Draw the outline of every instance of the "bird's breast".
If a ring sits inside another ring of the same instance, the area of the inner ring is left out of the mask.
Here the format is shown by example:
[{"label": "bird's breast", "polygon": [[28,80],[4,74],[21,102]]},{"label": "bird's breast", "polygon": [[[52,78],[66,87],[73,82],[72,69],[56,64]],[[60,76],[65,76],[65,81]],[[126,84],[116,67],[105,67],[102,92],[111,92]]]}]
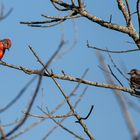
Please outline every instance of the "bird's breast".
[{"label": "bird's breast", "polygon": [[0,61],[4,55],[5,51],[6,50],[1,50],[0,48]]}]

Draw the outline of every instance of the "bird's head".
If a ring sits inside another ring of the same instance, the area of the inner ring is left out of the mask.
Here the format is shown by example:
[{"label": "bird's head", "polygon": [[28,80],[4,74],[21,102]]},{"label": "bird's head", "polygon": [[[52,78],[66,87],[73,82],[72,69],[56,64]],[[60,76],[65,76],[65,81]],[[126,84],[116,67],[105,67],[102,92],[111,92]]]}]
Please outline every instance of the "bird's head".
[{"label": "bird's head", "polygon": [[6,49],[9,49],[11,47],[12,43],[10,39],[4,39],[0,41],[3,43],[3,47]]},{"label": "bird's head", "polygon": [[128,74],[132,76],[139,75],[140,75],[140,71],[136,69],[132,69]]}]

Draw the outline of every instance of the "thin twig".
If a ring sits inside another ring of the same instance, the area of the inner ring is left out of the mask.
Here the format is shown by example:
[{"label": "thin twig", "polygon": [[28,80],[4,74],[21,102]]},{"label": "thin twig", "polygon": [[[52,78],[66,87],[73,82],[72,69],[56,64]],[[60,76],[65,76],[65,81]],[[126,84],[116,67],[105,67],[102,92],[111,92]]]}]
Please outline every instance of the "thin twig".
[{"label": "thin twig", "polygon": [[139,10],[140,6],[139,7],[140,3],[140,0],[137,0],[136,7],[136,11],[138,19],[139,31],[139,40],[140,38],[140,8]]},{"label": "thin twig", "polygon": [[113,64],[114,68],[116,68],[116,69],[128,82],[129,80],[125,75],[115,63],[113,59],[109,53],[108,54],[108,55],[110,59],[112,64]]},{"label": "thin twig", "polygon": [[42,118],[46,119],[55,118],[67,118],[73,116],[73,114],[70,114],[66,115],[68,114],[64,115],[55,115],[57,116],[45,115],[45,116],[31,113],[24,112],[22,113],[26,114],[31,117]]},{"label": "thin twig", "polygon": [[108,64],[108,67],[112,75],[119,83],[123,88],[123,84],[122,83],[113,72],[110,66]]},{"label": "thin twig", "polygon": [[[47,28],[55,26],[64,22],[66,20],[62,20],[58,22],[57,23],[46,26],[33,24],[28,24],[28,26],[32,27],[36,27]],[[21,23],[24,24],[26,23]]]},{"label": "thin twig", "polygon": [[74,16],[72,12],[70,15],[65,16],[61,17],[55,16],[48,16],[43,14],[40,16],[50,19],[54,19],[59,20],[70,19],[82,17],[79,15],[78,16],[76,15]]},{"label": "thin twig", "polygon": [[117,53],[115,54],[120,53],[128,53],[138,51],[140,51],[140,49],[136,49],[124,50],[111,50],[99,48],[89,45],[88,40],[87,43],[87,47],[93,49],[98,50],[103,52],[112,53]]},{"label": "thin twig", "polygon": [[[63,3],[62,1],[57,1],[57,0],[50,0],[52,2],[52,4],[58,11],[68,11],[68,10],[71,10],[69,9],[70,7],[68,7],[69,5],[68,3]],[[64,7],[63,5],[65,5],[65,8],[60,8],[58,6],[59,5],[60,7]],[[73,5],[70,5],[73,6]],[[66,8],[67,7],[67,8]]]},{"label": "thin twig", "polygon": [[112,20],[112,15],[110,15],[109,21],[111,24]]},{"label": "thin twig", "polygon": [[88,118],[90,115],[92,111],[94,106],[92,105],[90,110],[86,117],[82,117],[77,121],[74,122],[79,123],[80,120],[84,120],[88,119]]}]

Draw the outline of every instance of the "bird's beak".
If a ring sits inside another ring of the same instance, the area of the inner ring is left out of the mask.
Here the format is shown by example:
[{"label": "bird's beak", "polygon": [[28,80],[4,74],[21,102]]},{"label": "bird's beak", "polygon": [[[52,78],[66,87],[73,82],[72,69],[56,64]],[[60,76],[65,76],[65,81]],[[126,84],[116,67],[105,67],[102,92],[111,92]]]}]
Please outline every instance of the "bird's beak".
[{"label": "bird's beak", "polygon": [[131,73],[129,71],[127,74],[131,75]]}]

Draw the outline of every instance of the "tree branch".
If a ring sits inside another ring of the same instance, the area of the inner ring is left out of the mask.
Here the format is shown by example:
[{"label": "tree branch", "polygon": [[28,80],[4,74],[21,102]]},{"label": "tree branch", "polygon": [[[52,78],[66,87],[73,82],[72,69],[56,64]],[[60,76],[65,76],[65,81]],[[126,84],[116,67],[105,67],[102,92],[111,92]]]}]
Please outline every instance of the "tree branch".
[{"label": "tree branch", "polygon": [[[92,86],[100,87],[104,88],[113,89],[119,90],[130,93],[130,94],[134,94],[135,93],[133,89],[124,87],[121,86],[108,84],[96,82],[82,79],[77,77],[75,77],[68,75],[60,75],[52,73],[51,75],[50,75],[45,72],[43,73],[41,73],[42,76],[51,77],[58,79],[65,80],[69,81],[76,82]],[[41,70],[33,70],[25,68],[21,66],[17,66],[13,65],[0,61],[0,65],[6,66],[8,67],[22,71],[27,74],[32,75],[30,74],[35,74],[40,75],[40,71]]]}]

